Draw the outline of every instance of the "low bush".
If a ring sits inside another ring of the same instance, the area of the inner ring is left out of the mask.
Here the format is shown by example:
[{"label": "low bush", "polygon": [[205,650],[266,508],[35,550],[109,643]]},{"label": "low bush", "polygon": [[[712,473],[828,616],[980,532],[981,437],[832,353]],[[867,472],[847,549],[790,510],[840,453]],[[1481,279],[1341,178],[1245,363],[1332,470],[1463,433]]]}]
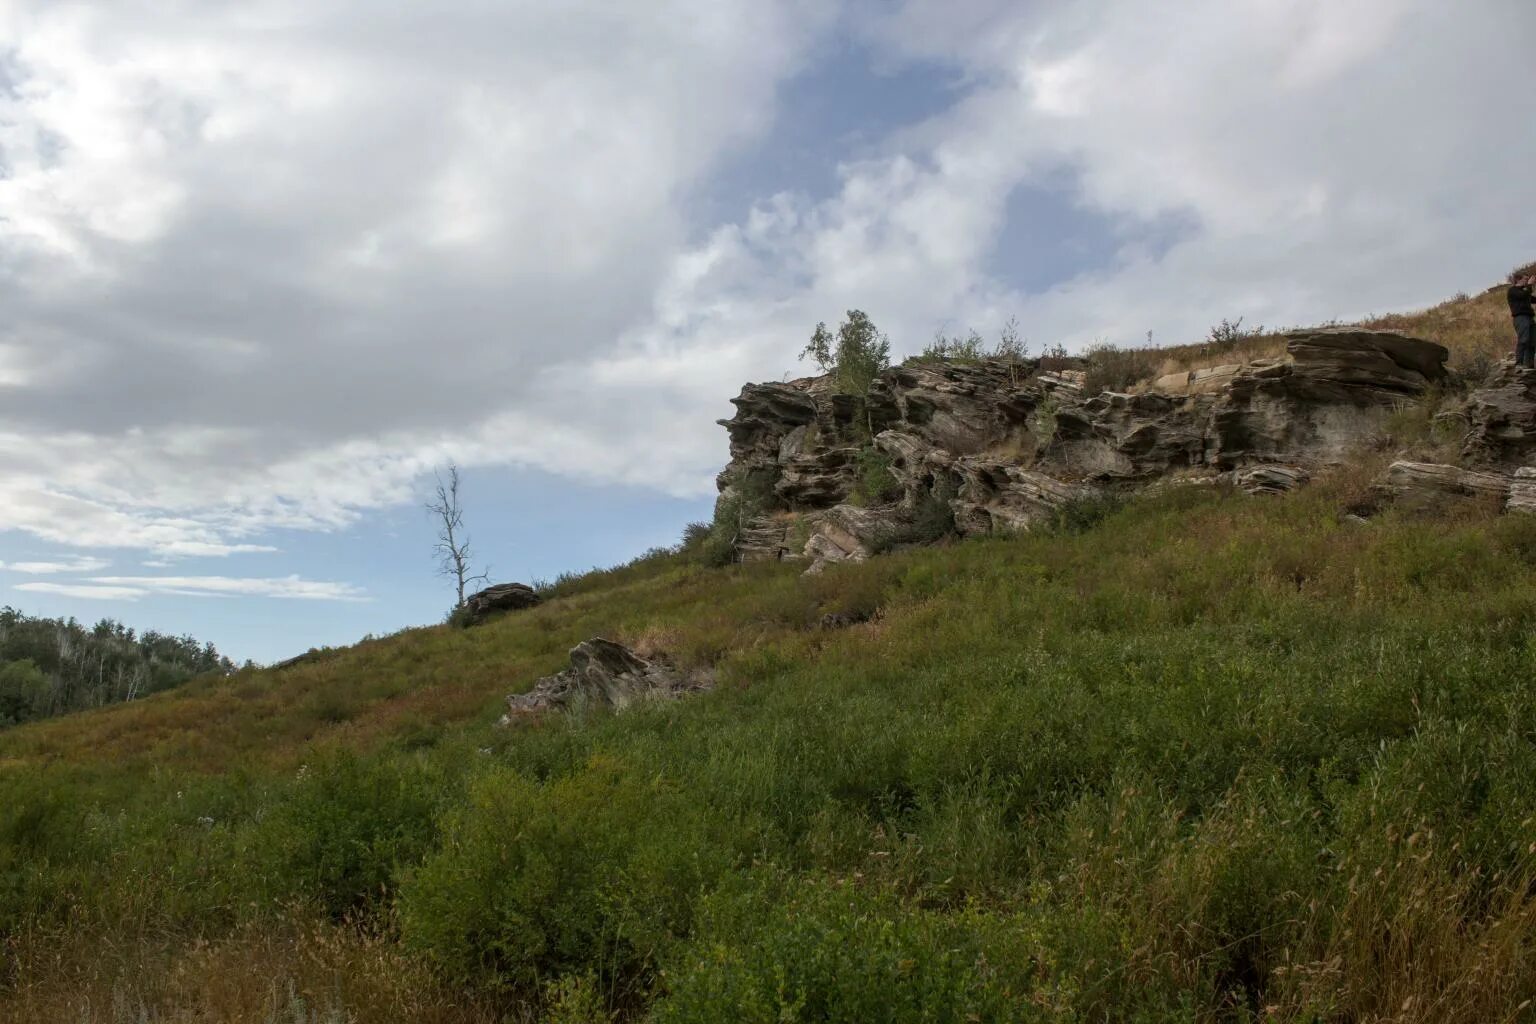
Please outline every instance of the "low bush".
[{"label": "low bush", "polygon": [[859,451],[857,459],[857,473],[855,485],[850,498],[852,504],[868,506],[879,505],[896,499],[901,493],[901,486],[892,471],[890,457],[874,445],[867,445]]},{"label": "low bush", "polygon": [[[1383,1020],[1516,1021],[1536,994],[1536,753],[1536,649],[1527,626],[1536,614],[1536,521],[1470,509],[1437,519],[1382,512],[1368,528],[1339,521],[1350,473],[1266,500],[1213,488],[1173,488],[1113,510],[1073,510],[1060,528],[912,550],[802,578],[798,565],[755,564],[710,571],[674,552],[579,580],[538,608],[468,631],[417,629],[229,685],[199,685],[86,716],[21,725],[0,734],[0,1019],[98,1020],[120,985],[126,1005],[149,1007],[180,984],[206,1019],[263,1019],[261,1000],[237,951],[244,936],[284,934],[297,919],[373,944],[369,964],[308,937],[260,966],[261,985],[370,1020],[697,1019]],[[563,665],[572,643],[596,635],[651,638],[685,664],[712,664],[718,683],[710,694],[508,731],[492,727],[504,695]],[[385,976],[411,977],[413,991],[453,994],[464,1016],[407,1002]],[[310,697],[335,686],[352,711],[342,722],[315,719]],[[827,614],[857,625],[817,629]]]},{"label": "low bush", "polygon": [[413,873],[399,906],[405,939],[454,978],[496,988],[536,990],[541,979],[590,970],[598,972],[606,990],[620,989],[633,998],[642,995],[649,982],[647,971],[662,950],[690,927],[694,898],[732,865],[729,849],[712,842],[703,823],[703,809],[661,780],[643,780],[617,762],[597,757],[581,771],[541,785],[504,770],[483,775],[471,786],[467,802],[446,817],[444,847]]}]

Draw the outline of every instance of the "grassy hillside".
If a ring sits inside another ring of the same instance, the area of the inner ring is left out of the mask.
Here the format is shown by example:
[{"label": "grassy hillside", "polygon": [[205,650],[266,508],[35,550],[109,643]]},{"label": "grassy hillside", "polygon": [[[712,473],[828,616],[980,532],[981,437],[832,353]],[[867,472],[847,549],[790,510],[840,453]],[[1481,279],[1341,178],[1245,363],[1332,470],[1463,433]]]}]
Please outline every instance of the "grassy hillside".
[{"label": "grassy hillside", "polygon": [[[1387,514],[1366,527],[1339,519],[1358,475],[1348,472],[1279,501],[1192,487],[1140,500],[1086,529],[904,553],[802,579],[791,565],[707,569],[671,555],[570,582],[545,606],[471,630],[417,629],[279,671],[255,671],[0,734],[0,1019],[23,1021],[555,1021],[1078,1020],[1499,1021],[1519,1019],[1536,993],[1536,522],[1468,505],[1426,520]],[[571,644],[597,634],[719,666],[719,689],[686,702],[505,732],[492,728],[502,697],[561,665]],[[823,630],[831,613],[867,621]]]},{"label": "grassy hillside", "polygon": [[[1454,382],[1481,381],[1498,361],[1512,356],[1514,338],[1503,284],[1473,296],[1462,295],[1424,310],[1374,317],[1361,322],[1364,327],[1399,331],[1444,345],[1450,351],[1449,368]],[[1238,323],[1212,329],[1211,337],[1201,342],[1166,347],[1122,349],[1108,346],[1090,350],[1086,360],[1090,386],[1137,390],[1166,374],[1283,355],[1285,351],[1284,334],[1255,325]]]}]

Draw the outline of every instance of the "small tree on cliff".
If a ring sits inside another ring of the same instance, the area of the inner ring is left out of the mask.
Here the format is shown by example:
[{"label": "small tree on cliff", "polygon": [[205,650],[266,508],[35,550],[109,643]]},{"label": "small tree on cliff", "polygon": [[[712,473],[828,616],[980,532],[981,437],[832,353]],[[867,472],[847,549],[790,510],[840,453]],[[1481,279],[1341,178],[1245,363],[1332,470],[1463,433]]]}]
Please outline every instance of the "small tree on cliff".
[{"label": "small tree on cliff", "polygon": [[455,581],[457,597],[455,612],[462,610],[465,604],[466,589],[470,584],[488,581],[488,572],[474,573],[471,567],[471,552],[469,538],[465,529],[459,495],[460,478],[457,466],[450,462],[446,481],[439,473],[436,479],[435,499],[427,504],[425,509],[437,519],[439,530],[434,552],[439,562],[439,573]]},{"label": "small tree on cliff", "polygon": [[889,366],[890,340],[879,331],[867,315],[859,310],[849,310],[834,336],[824,322],[819,323],[800,358],[812,358],[823,372],[833,374],[841,390],[861,398],[867,397],[877,375]]}]

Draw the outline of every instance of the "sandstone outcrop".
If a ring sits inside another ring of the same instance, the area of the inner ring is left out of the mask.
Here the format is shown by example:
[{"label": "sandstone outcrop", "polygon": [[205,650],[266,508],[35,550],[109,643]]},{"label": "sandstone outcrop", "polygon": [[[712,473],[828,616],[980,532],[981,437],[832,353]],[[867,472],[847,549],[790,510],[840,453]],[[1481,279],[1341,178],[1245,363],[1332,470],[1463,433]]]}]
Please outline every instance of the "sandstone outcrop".
[{"label": "sandstone outcrop", "polygon": [[1386,474],[1385,487],[1394,499],[1408,506],[1431,504],[1443,498],[1484,498],[1502,505],[1508,500],[1511,487],[1511,477],[1502,473],[1471,470],[1456,466],[1400,460],[1392,463]]},{"label": "sandstone outcrop", "polygon": [[714,682],[707,672],[683,672],[663,658],[643,659],[628,648],[603,638],[594,638],[579,644],[570,651],[570,666],[560,673],[538,680],[529,692],[507,697],[508,712],[498,721],[502,727],[534,720],[552,711],[574,713],[603,708],[621,710],[646,700],[668,700],[709,689]]},{"label": "sandstone outcrop", "polygon": [[1506,502],[1506,511],[1514,513],[1536,514],[1536,467],[1521,467],[1514,472]]},{"label": "sandstone outcrop", "polygon": [[1487,383],[1469,396],[1465,413],[1469,428],[1463,451],[1464,458],[1477,464],[1509,468],[1536,460],[1536,371],[1506,364]]},{"label": "sandstone outcrop", "polygon": [[537,592],[527,585],[519,583],[505,583],[491,586],[471,595],[465,599],[465,607],[469,614],[472,622],[481,622],[494,613],[519,610],[536,606],[542,601]]},{"label": "sandstone outcrop", "polygon": [[[973,362],[917,361],[882,372],[864,399],[837,393],[828,377],[746,386],[735,400],[736,415],[722,422],[730,434],[731,462],[719,478],[722,500],[739,500],[753,511],[737,540],[740,557],[749,561],[807,557],[813,571],[835,562],[861,560],[926,529],[918,523],[942,515],[961,535],[1023,530],[1052,519],[1072,501],[1172,480],[1225,480],[1253,493],[1279,493],[1301,485],[1318,469],[1381,433],[1393,411],[1445,379],[1446,348],[1394,332],[1351,328],[1320,328],[1288,334],[1284,356],[1166,375],[1140,393],[1087,393],[1081,370],[1040,371],[1038,362],[992,359]],[[1484,433],[1511,448],[1536,444],[1536,401],[1496,393],[1485,400]],[[877,496],[860,482],[873,462],[892,478]],[[1509,387],[1536,389],[1536,376]]]}]

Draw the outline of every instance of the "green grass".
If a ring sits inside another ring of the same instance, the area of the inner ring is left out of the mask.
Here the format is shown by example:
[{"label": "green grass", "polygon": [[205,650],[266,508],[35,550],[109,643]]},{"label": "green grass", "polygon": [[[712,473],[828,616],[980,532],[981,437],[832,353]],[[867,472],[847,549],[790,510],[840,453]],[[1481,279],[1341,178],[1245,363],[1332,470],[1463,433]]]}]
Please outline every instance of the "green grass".
[{"label": "green grass", "polygon": [[[273,991],[369,1020],[795,1021],[1142,1020],[1516,1020],[1536,991],[1536,617],[1536,521],[1461,508],[1431,520],[1384,516],[1368,528],[1339,521],[1347,477],[1275,501],[1193,487],[1100,510],[1060,531],[905,552],[804,579],[784,564],[705,569],[673,555],[558,585],[547,605],[470,630],[413,630],[280,672],[260,672],[0,734],[0,931],[6,939],[0,1019],[101,1020],[121,992],[168,1020],[261,1019]],[[718,669],[717,690],[686,702],[505,732],[491,728],[502,697],[560,665],[570,644],[595,634],[652,646]],[[816,628],[829,612],[872,619],[842,631]],[[237,978],[268,979],[247,997]]]}]

